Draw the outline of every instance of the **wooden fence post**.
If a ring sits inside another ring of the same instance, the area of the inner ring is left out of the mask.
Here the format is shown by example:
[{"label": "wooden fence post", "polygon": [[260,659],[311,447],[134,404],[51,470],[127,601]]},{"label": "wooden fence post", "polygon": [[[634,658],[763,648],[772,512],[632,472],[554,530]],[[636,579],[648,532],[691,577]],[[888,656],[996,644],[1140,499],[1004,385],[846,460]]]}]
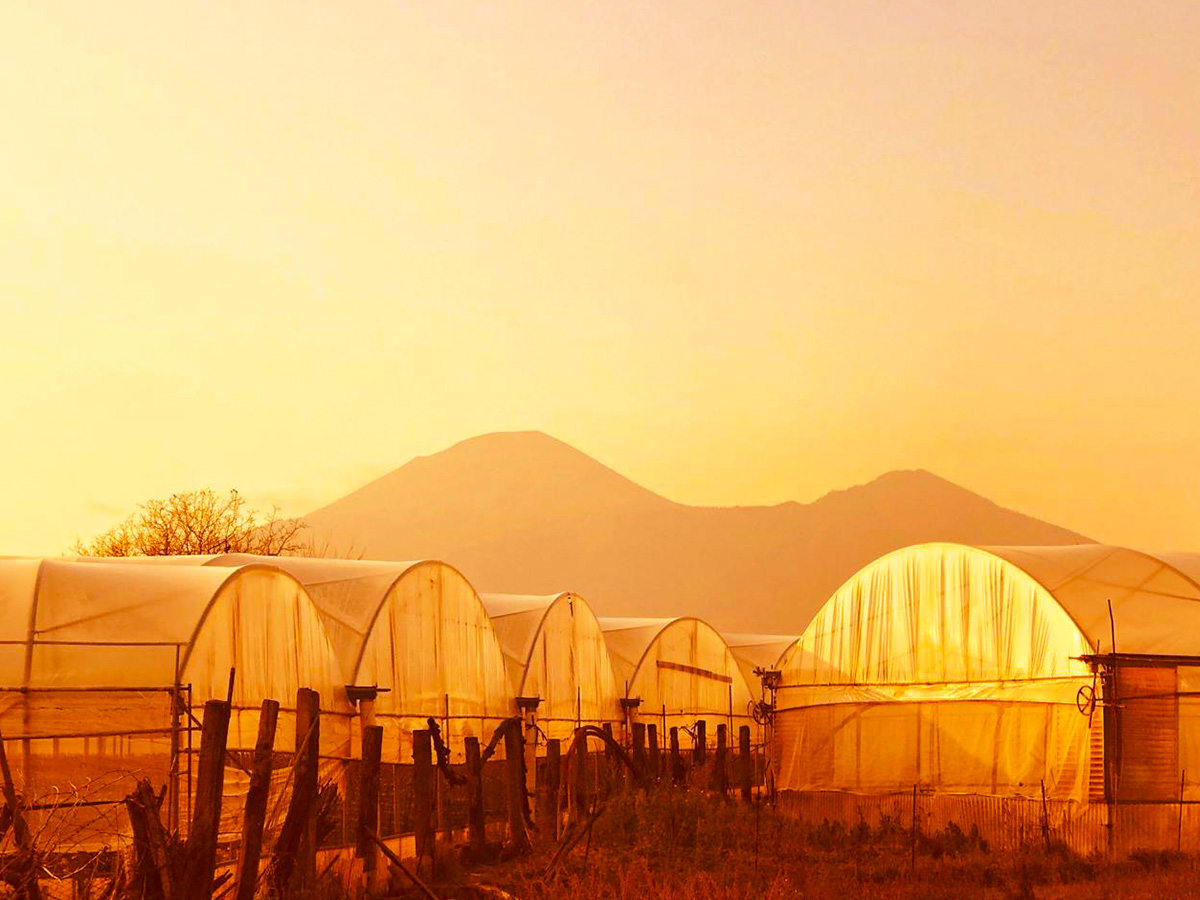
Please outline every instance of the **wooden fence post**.
[{"label": "wooden fence post", "polygon": [[[598,761],[602,760],[602,773],[600,781],[602,791],[606,792],[612,789],[612,781],[616,768],[614,755],[611,748],[611,744],[605,742],[602,755],[597,757]],[[613,739],[613,726],[611,722],[605,722],[600,726],[608,737]]]},{"label": "wooden fence post", "polygon": [[297,694],[296,730],[297,752],[303,756],[303,764],[296,773],[293,790],[299,790],[310,798],[302,832],[302,839],[294,873],[297,879],[294,883],[298,891],[315,889],[317,844],[316,832],[319,798],[320,701],[318,692],[302,687]]},{"label": "wooden fence post", "polygon": [[263,832],[267,810],[273,762],[273,750],[278,718],[279,702],[268,698],[262,704],[249,784],[244,807],[242,832],[237,865],[234,900],[253,900],[257,884]]},{"label": "wooden fence post", "polygon": [[741,795],[743,800],[748,802],[752,799],[753,787],[754,761],[751,754],[751,730],[749,725],[741,725],[739,729],[739,744]]},{"label": "wooden fence post", "polygon": [[695,725],[695,734],[693,752],[693,764],[699,767],[705,764],[707,756],[706,735],[706,720],[700,718]]},{"label": "wooden fence post", "polygon": [[315,882],[316,818],[319,807],[319,748],[320,716],[319,693],[306,688],[297,690],[295,724],[295,752],[293,756],[292,792],[287,813],[275,844],[273,879],[276,893],[282,895],[290,891],[302,894],[311,890]]},{"label": "wooden fence post", "polygon": [[523,854],[530,849],[525,816],[527,798],[524,769],[524,735],[520,720],[512,720],[507,727],[505,734],[506,780],[508,807],[509,840],[507,852],[512,855]]},{"label": "wooden fence post", "polygon": [[636,771],[637,786],[644,788],[648,782],[646,769],[647,765],[647,759],[645,743],[646,737],[646,724],[641,722],[634,722],[632,726],[633,756],[633,761]]},{"label": "wooden fence post", "polygon": [[717,724],[716,735],[715,773],[716,779],[715,788],[724,798],[728,788],[727,765],[727,727],[725,723]]},{"label": "wooden fence post", "polygon": [[483,793],[483,776],[479,737],[467,736],[465,740],[465,754],[467,774],[467,796],[468,832],[470,853],[473,859],[478,860],[482,859],[486,845],[485,821]]},{"label": "wooden fence post", "polygon": [[224,779],[224,769],[230,714],[230,703],[220,700],[210,700],[205,703],[203,715],[200,753],[193,816],[186,849],[185,875],[182,886],[185,900],[207,900],[211,894],[215,864]]},{"label": "wooden fence post", "polygon": [[589,741],[586,737],[580,738],[581,728],[577,727],[574,732],[576,757],[570,774],[574,781],[571,793],[572,807],[569,812],[572,823],[576,818],[585,816],[589,808],[589,803],[588,799],[595,787],[594,782],[589,783],[591,764],[591,755],[588,745]]},{"label": "wooden fence post", "polygon": [[360,769],[359,798],[356,856],[364,859],[364,872],[370,873],[375,867],[376,847],[369,833],[378,832],[380,772],[384,727],[367,725],[362,731],[362,755]]},{"label": "wooden fence post", "polygon": [[661,764],[658,731],[656,723],[648,723],[647,728],[649,779],[649,784],[656,784],[661,775]]},{"label": "wooden fence post", "polygon": [[550,826],[546,833],[557,840],[560,821],[558,810],[558,800],[561,778],[561,743],[559,739],[548,739],[546,746],[544,789],[545,805],[545,813],[542,820]]},{"label": "wooden fence post", "polygon": [[419,874],[422,860],[428,855],[431,873],[436,869],[435,844],[432,820],[434,808],[435,772],[432,755],[432,738],[429,730],[421,729],[412,732],[413,752],[413,810],[416,851],[416,868]]},{"label": "wooden fence post", "polygon": [[669,731],[671,766],[672,781],[677,786],[682,785],[684,780],[684,766],[680,748],[678,727],[671,727]]}]

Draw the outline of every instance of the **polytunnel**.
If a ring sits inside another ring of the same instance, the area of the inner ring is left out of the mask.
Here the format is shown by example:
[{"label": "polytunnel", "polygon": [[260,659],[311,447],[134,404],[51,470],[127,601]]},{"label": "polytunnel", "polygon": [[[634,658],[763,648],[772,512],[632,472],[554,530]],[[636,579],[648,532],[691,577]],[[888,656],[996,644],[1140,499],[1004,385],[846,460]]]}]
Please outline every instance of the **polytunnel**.
[{"label": "polytunnel", "polygon": [[583,597],[567,592],[547,596],[484,594],[483,602],[500,641],[515,697],[541,698],[536,713],[538,724],[549,738],[569,739],[578,725],[621,722],[620,694],[598,620]]},{"label": "polytunnel", "polygon": [[455,758],[461,758],[463,736],[473,735],[487,741],[498,722],[515,713],[514,695],[506,673],[504,654],[482,603],[469,581],[456,568],[439,561],[397,562],[290,557],[262,557],[234,554],[208,559],[207,566],[268,559],[295,577],[312,596],[341,664],[344,683],[362,688],[378,688],[372,713],[385,729],[383,759],[390,762],[410,762],[412,731],[427,728],[427,719],[434,718]]},{"label": "polytunnel", "polygon": [[690,727],[699,720],[705,720],[707,732],[713,733],[717,724],[726,724],[733,730],[752,721],[751,707],[754,696],[733,653],[717,631],[699,618],[601,618],[600,622],[622,696],[638,702],[636,716],[639,721],[658,724],[664,733],[671,727]]},{"label": "polytunnel", "polygon": [[759,696],[761,688],[761,678],[754,670],[772,671],[776,669],[782,656],[787,652],[798,639],[798,635],[790,635],[747,633],[732,633],[722,632],[722,636],[732,652],[753,695]]},{"label": "polytunnel", "polygon": [[978,548],[952,544],[923,544],[890,553],[854,574],[824,605],[783,660],[775,739],[781,789],[878,793],[923,787],[941,793],[1138,804],[1200,800],[1200,555],[1151,554],[1105,545]]},{"label": "polytunnel", "polygon": [[[315,606],[299,582],[280,570],[258,565],[224,568],[106,565],[39,559],[1,559],[0,574],[0,726],[10,757],[18,746],[21,760],[13,765],[26,798],[60,797],[69,785],[86,785],[86,802],[96,804],[127,794],[139,776],[170,785],[168,820],[174,827],[186,815],[194,752],[192,718],[199,720],[205,700],[232,698],[228,745],[232,749],[254,748],[261,701],[274,698],[282,704],[276,746],[293,746],[295,695],[299,687],[316,689],[331,712],[345,712],[336,660]],[[322,723],[322,754],[346,754],[348,733],[345,714]]]}]

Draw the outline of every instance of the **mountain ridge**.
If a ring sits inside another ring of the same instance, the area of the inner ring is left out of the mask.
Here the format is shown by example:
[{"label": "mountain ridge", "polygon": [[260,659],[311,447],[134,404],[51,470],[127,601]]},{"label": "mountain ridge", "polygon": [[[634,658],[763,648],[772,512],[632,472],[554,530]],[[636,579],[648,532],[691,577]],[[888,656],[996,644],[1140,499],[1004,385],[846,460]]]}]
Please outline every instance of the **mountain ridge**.
[{"label": "mountain ridge", "polygon": [[371,558],[440,557],[460,567],[481,592],[532,593],[572,590],[586,596],[601,615],[698,615],[727,630],[797,633],[838,585],[873,558],[907,544],[939,539],[975,544],[1087,543],[1085,536],[1007,508],[924,469],[891,470],[865,483],[833,490],[807,503],[791,500],[772,505],[692,506],[665,498],[566,443],[541,431],[475,435],[440,452],[418,457],[304,517],[331,544],[361,548]]}]

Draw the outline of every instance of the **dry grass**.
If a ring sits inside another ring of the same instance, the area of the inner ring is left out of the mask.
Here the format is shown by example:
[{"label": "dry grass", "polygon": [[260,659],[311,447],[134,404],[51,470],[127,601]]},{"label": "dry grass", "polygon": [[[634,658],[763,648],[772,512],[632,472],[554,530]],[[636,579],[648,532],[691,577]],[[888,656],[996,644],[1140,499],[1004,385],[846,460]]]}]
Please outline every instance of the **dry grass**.
[{"label": "dry grass", "polygon": [[[920,838],[914,855],[909,832],[898,823],[885,823],[877,829],[830,824],[806,825],[737,803],[680,792],[665,792],[649,796],[626,794],[611,799],[596,824],[590,844],[582,841],[548,879],[542,876],[556,846],[546,841],[529,858],[463,875],[460,882],[478,881],[501,888],[520,900],[544,900],[583,897],[607,900],[716,900],[868,897],[901,900],[950,900],[954,898],[1090,900],[1145,900],[1149,898],[1200,898],[1200,867],[1195,859],[1168,854],[1140,854],[1122,863],[1083,859],[1061,848],[1031,848],[1018,852],[995,852],[976,836],[953,827],[939,834]],[[446,885],[446,895],[467,897],[471,891]]]}]

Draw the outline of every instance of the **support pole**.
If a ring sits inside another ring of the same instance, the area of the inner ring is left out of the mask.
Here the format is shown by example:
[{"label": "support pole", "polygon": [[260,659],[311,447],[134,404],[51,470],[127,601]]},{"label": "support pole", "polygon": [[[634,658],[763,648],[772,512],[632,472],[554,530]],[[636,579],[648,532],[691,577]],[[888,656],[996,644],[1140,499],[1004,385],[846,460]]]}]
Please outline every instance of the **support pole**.
[{"label": "support pole", "polygon": [[632,727],[633,760],[637,775],[637,787],[644,788],[647,784],[647,757],[645,744],[646,740],[646,724],[641,722],[633,722]]},{"label": "support pole", "polygon": [[375,845],[369,834],[378,832],[381,756],[384,730],[382,726],[371,725],[364,728],[362,742],[362,756],[360,768],[359,801],[356,856],[364,859],[363,871],[368,873],[374,870],[376,858]]},{"label": "support pole", "polygon": [[187,841],[182,900],[207,900],[211,893],[215,865],[224,779],[224,766],[230,717],[230,705],[227,701],[210,700],[205,703],[202,722],[201,743],[194,813]]},{"label": "support pole", "polygon": [[416,853],[416,868],[419,874],[422,859],[429,858],[431,874],[436,868],[434,832],[433,827],[435,769],[433,763],[431,734],[428,730],[423,729],[412,732],[413,748],[413,810]]},{"label": "support pole", "polygon": [[279,708],[278,701],[269,699],[263,701],[260,712],[259,725],[251,771],[251,777],[244,805],[242,833],[237,865],[234,900],[253,900],[256,890],[273,763],[273,751]]},{"label": "support pole", "polygon": [[651,785],[656,784],[661,776],[661,760],[658,727],[656,723],[648,723],[647,728],[648,756],[649,776],[648,780]]},{"label": "support pole", "polygon": [[465,752],[467,775],[467,802],[469,851],[473,859],[482,860],[485,851],[486,841],[483,788],[483,775],[479,737],[469,736],[465,738]]},{"label": "support pole", "polygon": [[677,727],[671,727],[669,731],[671,766],[672,781],[677,786],[683,785],[684,780],[684,766],[680,748],[678,729]]},{"label": "support pole", "polygon": [[560,821],[558,806],[558,800],[561,778],[561,743],[559,739],[548,739],[546,746],[545,769],[545,783],[543,794],[545,806],[542,822],[547,827],[546,834],[557,840]]},{"label": "support pole", "polygon": [[520,720],[512,720],[505,733],[506,776],[508,804],[509,841],[506,851],[510,856],[520,855],[529,851],[530,847],[525,818],[527,802],[524,770],[524,740],[523,731]]},{"label": "support pole", "polygon": [[751,730],[749,725],[741,725],[739,729],[739,745],[741,796],[743,801],[748,802],[752,799],[753,787],[754,761],[751,754]]},{"label": "support pole", "polygon": [[722,723],[717,725],[716,734],[715,775],[715,788],[724,799],[728,789],[727,766],[727,743],[726,724]]}]

